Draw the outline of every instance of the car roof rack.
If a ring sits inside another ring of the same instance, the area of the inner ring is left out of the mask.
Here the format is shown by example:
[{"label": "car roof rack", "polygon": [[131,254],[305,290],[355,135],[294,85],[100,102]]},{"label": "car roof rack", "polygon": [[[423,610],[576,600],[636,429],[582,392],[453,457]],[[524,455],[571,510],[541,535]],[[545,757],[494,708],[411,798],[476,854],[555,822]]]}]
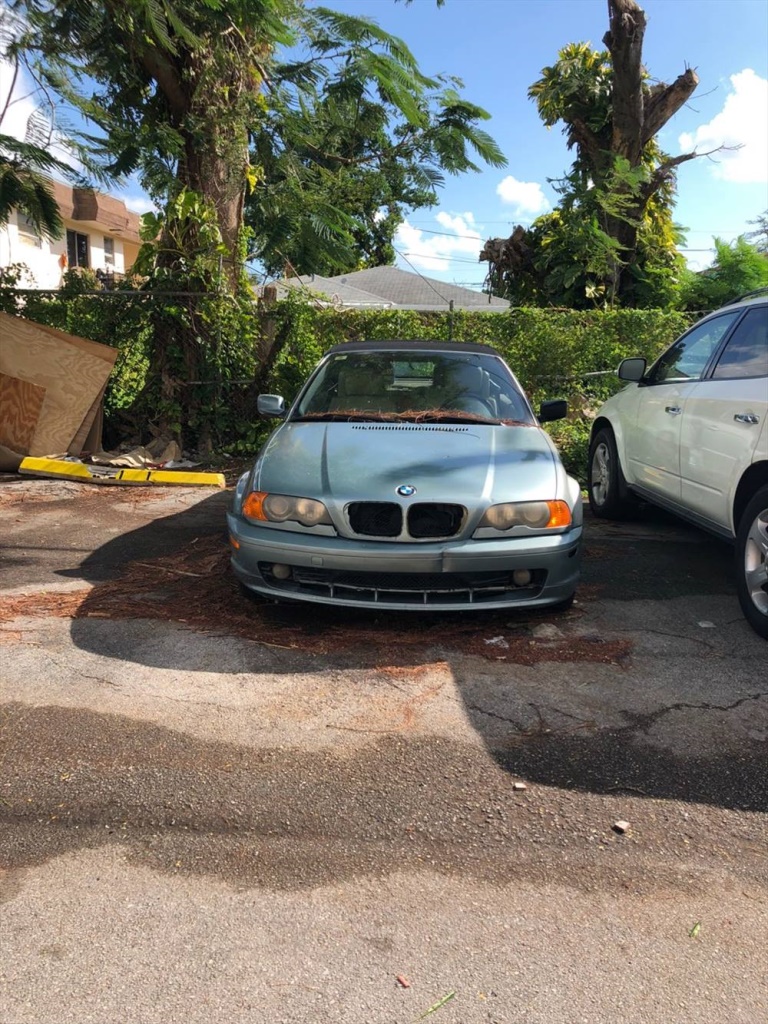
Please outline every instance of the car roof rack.
[{"label": "car roof rack", "polygon": [[761,286],[760,288],[750,291],[728,301],[725,305],[732,305],[742,301],[745,301],[752,298],[756,298],[768,295],[768,286]]}]

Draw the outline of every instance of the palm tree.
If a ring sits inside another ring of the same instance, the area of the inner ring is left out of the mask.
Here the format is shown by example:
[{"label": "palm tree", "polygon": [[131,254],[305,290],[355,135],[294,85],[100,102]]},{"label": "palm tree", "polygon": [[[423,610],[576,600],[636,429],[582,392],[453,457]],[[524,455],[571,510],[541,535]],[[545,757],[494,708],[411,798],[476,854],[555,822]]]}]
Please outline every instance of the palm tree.
[{"label": "palm tree", "polygon": [[49,174],[55,170],[64,171],[70,170],[44,149],[31,143],[20,141],[8,135],[0,134],[0,227],[8,222],[11,212],[16,209],[26,216],[39,235],[49,239],[58,239],[64,234],[64,224],[52,190]]}]

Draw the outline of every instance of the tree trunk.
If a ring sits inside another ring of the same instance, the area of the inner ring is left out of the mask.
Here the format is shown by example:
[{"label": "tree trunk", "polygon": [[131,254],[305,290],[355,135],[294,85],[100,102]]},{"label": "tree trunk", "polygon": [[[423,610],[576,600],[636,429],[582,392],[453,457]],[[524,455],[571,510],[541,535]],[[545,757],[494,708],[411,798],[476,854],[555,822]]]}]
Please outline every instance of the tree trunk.
[{"label": "tree trunk", "polygon": [[[645,84],[642,60],[642,49],[646,25],[646,15],[635,0],[608,0],[610,27],[603,40],[611,55],[613,71],[611,154],[626,159],[632,170],[641,166],[645,148],[667,122],[688,99],[698,85],[698,75],[689,68],[669,86],[660,83],[649,90]],[[634,201],[627,202],[626,219],[607,215],[603,229],[620,244],[620,255],[614,266],[610,285],[614,298],[627,299],[630,295],[633,283],[624,272],[624,267],[632,261],[636,253],[639,227],[649,200],[670,174],[653,174],[648,184],[635,192]],[[676,161],[691,158],[692,154]]]}]

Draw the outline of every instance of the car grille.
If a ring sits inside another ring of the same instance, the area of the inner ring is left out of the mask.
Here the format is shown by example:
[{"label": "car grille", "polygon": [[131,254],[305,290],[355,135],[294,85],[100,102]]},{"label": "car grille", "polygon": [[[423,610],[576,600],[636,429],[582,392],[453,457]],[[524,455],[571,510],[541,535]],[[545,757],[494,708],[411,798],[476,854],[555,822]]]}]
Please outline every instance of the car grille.
[{"label": "car grille", "polygon": [[271,586],[285,591],[287,596],[296,592],[364,603],[391,602],[414,605],[482,603],[496,599],[508,593],[516,598],[535,597],[540,593],[546,579],[546,570],[533,571],[531,583],[526,586],[516,586],[509,572],[488,571],[455,573],[411,573],[353,572],[294,566],[290,580],[278,580],[272,575],[270,563],[261,563],[258,568]]},{"label": "car grille", "polygon": [[[460,532],[466,517],[466,510],[462,505],[445,503],[416,503],[407,509],[407,534],[414,539],[432,539],[454,537]],[[352,531],[359,536],[387,538],[400,537],[403,529],[403,509],[399,504],[391,502],[353,502],[346,509]]]},{"label": "car grille", "polygon": [[347,511],[351,528],[357,534],[376,537],[398,537],[402,530],[402,510],[399,504],[388,502],[353,502],[348,506]]},{"label": "car grille", "polygon": [[409,535],[415,539],[453,537],[460,531],[466,515],[466,510],[463,506],[455,504],[429,503],[418,503],[409,507],[407,516],[408,530]]}]

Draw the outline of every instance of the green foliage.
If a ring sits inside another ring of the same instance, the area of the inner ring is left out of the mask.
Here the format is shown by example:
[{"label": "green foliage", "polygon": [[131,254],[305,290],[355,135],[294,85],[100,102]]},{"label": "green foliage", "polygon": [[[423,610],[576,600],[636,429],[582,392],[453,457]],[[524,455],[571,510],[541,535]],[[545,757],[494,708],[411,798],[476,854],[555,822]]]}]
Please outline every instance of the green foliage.
[{"label": "green foliage", "polygon": [[[58,293],[19,294],[12,289],[20,270],[0,278],[0,308],[118,348],[118,356],[105,399],[109,439],[150,440],[161,403],[167,421],[183,428],[188,445],[213,445],[235,454],[255,452],[272,427],[255,413],[257,393],[278,393],[291,402],[322,354],[338,342],[392,338],[472,342],[490,345],[505,358],[536,407],[544,398],[568,398],[571,409],[569,420],[546,425],[562,450],[567,467],[583,480],[589,421],[599,404],[620,386],[614,372],[622,358],[639,355],[651,360],[690,323],[690,315],[652,310],[584,311],[520,308],[504,313],[379,310],[343,311],[316,307],[296,293],[268,308],[224,294],[133,294],[119,289],[85,296],[74,279]],[[196,331],[196,375],[167,395],[154,361],[158,331],[166,334],[166,349],[182,364],[186,356],[184,340],[190,331]]]},{"label": "green foliage", "polygon": [[[518,228],[507,242],[491,241],[481,256],[491,264],[488,280],[494,294],[511,299],[512,304],[529,303],[585,309],[621,305],[640,308],[669,307],[677,304],[684,263],[676,248],[683,238],[672,219],[675,191],[674,167],[689,156],[669,160],[653,138],[686,95],[695,87],[695,76],[687,73],[672,86],[652,85],[642,65],[630,74],[625,67],[614,68],[610,51],[594,51],[587,43],[572,43],[561,49],[556,63],[543,69],[541,78],[528,89],[547,128],[562,124],[568,147],[576,152],[569,174],[553,183],[561,198],[557,210],[536,220],[528,231]],[[605,42],[610,46],[610,36],[626,32],[626,24],[614,22]],[[633,44],[642,42],[644,19],[640,16]],[[641,115],[628,115],[634,109],[647,112],[652,128]],[[631,13],[625,13],[626,23],[632,23]],[[658,101],[664,96],[670,109]]]},{"label": "green foliage", "polygon": [[746,240],[753,243],[761,254],[768,255],[768,209],[756,218],[748,222],[756,227],[744,236]]},{"label": "green foliage", "polygon": [[0,134],[0,226],[7,224],[11,213],[15,208],[24,214],[41,237],[55,240],[64,234],[64,225],[50,183],[48,176],[54,170],[62,173],[69,170],[62,163],[41,147]]},{"label": "green foliage", "polygon": [[734,242],[728,243],[718,237],[714,239],[716,257],[711,267],[698,273],[687,271],[684,279],[682,299],[685,308],[704,311],[714,309],[746,293],[768,285],[768,255],[760,251],[756,245],[748,242],[745,236],[739,236]]},{"label": "green foliage", "polygon": [[405,44],[366,20],[320,9],[308,11],[300,29],[308,56],[274,68],[269,103],[259,131],[254,132],[251,159],[257,171],[246,202],[246,219],[253,232],[253,254],[272,275],[289,266],[299,273],[329,274],[394,262],[392,239],[405,211],[435,205],[445,175],[479,170],[476,159],[501,167],[506,162],[494,140],[478,126],[490,115],[458,94],[455,79],[423,76]]}]

